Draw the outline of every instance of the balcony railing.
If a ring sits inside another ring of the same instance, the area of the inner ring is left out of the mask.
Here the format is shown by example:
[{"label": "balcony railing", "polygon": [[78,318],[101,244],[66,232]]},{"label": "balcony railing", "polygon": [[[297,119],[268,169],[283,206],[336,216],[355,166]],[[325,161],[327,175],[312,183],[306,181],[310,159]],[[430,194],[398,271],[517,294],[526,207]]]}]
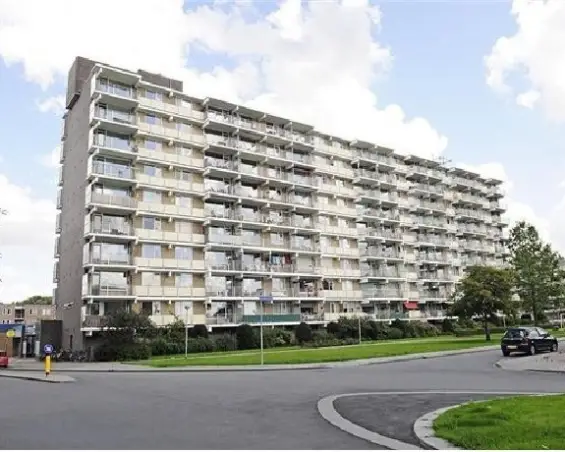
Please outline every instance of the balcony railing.
[{"label": "balcony railing", "polygon": [[136,208],[136,199],[126,196],[121,196],[112,194],[108,194],[95,192],[90,192],[90,198],[86,201],[95,204],[102,204],[121,207],[130,208]]},{"label": "balcony railing", "polygon": [[398,270],[388,270],[375,268],[366,269],[362,270],[362,277],[388,278],[406,278],[406,273]]},{"label": "balcony railing", "polygon": [[130,98],[131,99],[135,99],[136,97],[133,87],[130,87],[113,83],[109,83],[103,80],[99,80],[96,84],[96,89],[102,92],[122,97]]},{"label": "balcony railing", "polygon": [[133,236],[133,229],[130,224],[114,225],[111,224],[95,225],[91,223],[90,224],[87,229],[88,232],[96,234],[116,235],[123,236]]},{"label": "balcony railing", "polygon": [[115,256],[85,256],[85,263],[88,264],[101,265],[105,265],[128,266],[132,265],[132,261],[129,255],[119,256],[113,255]]},{"label": "balcony railing", "polygon": [[95,117],[110,121],[116,122],[129,125],[133,125],[136,121],[135,115],[130,113],[116,110],[101,108],[95,108]]},{"label": "balcony railing", "polygon": [[129,286],[125,286],[119,287],[121,286],[101,285],[92,285],[87,293],[93,296],[131,296],[131,289]]},{"label": "balcony railing", "polygon": [[133,169],[130,167],[104,162],[94,161],[92,165],[92,173],[112,177],[123,179],[134,179]]},{"label": "balcony railing", "polygon": [[[262,319],[263,323],[283,323],[300,322],[302,319],[301,314],[263,314]],[[261,315],[242,315],[242,323],[248,323],[252,324],[261,322]]]},{"label": "balcony railing", "polygon": [[392,298],[403,298],[403,295],[400,289],[364,289],[362,292],[364,298],[385,298],[383,299]]}]

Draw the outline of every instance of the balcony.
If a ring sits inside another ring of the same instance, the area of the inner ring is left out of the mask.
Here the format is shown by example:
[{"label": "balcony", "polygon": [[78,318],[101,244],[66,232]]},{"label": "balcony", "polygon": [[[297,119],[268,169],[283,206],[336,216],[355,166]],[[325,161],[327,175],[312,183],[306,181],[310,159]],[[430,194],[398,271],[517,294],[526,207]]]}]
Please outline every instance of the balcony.
[{"label": "balcony", "polygon": [[398,196],[394,193],[389,192],[385,192],[378,190],[357,190],[357,202],[362,202],[366,200],[371,201],[375,200],[385,204],[397,204],[399,200]]},{"label": "balcony", "polygon": [[86,296],[109,297],[119,298],[122,297],[131,297],[132,295],[131,288],[128,286],[104,285],[94,285],[93,283],[87,291]]},{"label": "balcony", "polygon": [[445,195],[445,191],[443,187],[439,185],[432,185],[426,184],[416,183],[408,186],[411,192],[419,192],[427,194],[431,194],[441,196]]},{"label": "balcony", "polygon": [[404,258],[404,254],[400,252],[393,250],[387,250],[383,251],[383,249],[379,247],[361,247],[360,250],[360,256],[363,257],[376,259],[380,259],[403,260]]},{"label": "balcony", "polygon": [[107,322],[109,318],[107,316],[93,315],[84,315],[82,322],[82,328],[91,329],[100,329],[106,326]]},{"label": "balcony", "polygon": [[452,293],[451,291],[443,290],[422,290],[419,294],[419,298],[422,300],[445,300],[450,298]]},{"label": "balcony", "polygon": [[88,185],[86,195],[86,205],[94,205],[100,208],[107,208],[111,210],[124,211],[131,211],[136,209],[137,201],[133,198],[129,196],[124,196],[113,194],[109,194],[97,192],[93,192]]},{"label": "balcony", "polygon": [[123,181],[127,182],[127,185],[131,185],[135,183],[134,169],[128,166],[95,160],[90,162],[89,169],[89,174],[106,179],[117,179],[118,182]]},{"label": "balcony", "polygon": [[111,132],[128,134],[133,133],[137,130],[137,120],[135,115],[126,111],[110,109],[98,106],[91,108],[92,122],[103,125],[103,129]]},{"label": "balcony", "polygon": [[134,263],[137,267],[157,269],[171,269],[190,270],[198,272],[203,272],[206,268],[203,260],[194,260],[170,258],[158,258],[134,257]]},{"label": "balcony", "polygon": [[86,254],[85,253],[83,263],[85,266],[98,267],[110,267],[113,269],[122,269],[126,271],[135,268],[129,255],[111,255],[95,256],[90,253],[90,255]]},{"label": "balcony", "polygon": [[321,269],[321,273],[326,277],[335,277],[339,278],[343,277],[358,278],[361,276],[361,270],[357,268],[358,269],[352,268],[330,268],[326,267]]},{"label": "balcony", "polygon": [[371,218],[378,219],[383,221],[398,222],[400,221],[400,217],[398,213],[393,211],[387,210],[383,210],[367,208],[357,208],[356,212],[358,217],[362,219],[365,218]]},{"label": "balcony", "polygon": [[393,231],[385,229],[368,228],[360,231],[359,235],[367,240],[368,239],[388,240],[395,241],[400,241],[404,238],[401,232]]},{"label": "balcony", "polygon": [[323,297],[328,301],[351,300],[360,300],[363,298],[363,294],[361,290],[322,290],[319,294]]},{"label": "balcony", "polygon": [[177,152],[167,152],[149,149],[141,146],[138,149],[139,160],[143,160],[147,159],[151,161],[157,160],[169,164],[177,164],[183,166],[192,167],[200,169],[204,167],[204,162],[203,157],[190,157]]},{"label": "balcony", "polygon": [[378,268],[369,268],[367,269],[363,269],[361,273],[362,277],[366,278],[383,279],[406,279],[406,273],[399,270],[395,270]]},{"label": "balcony", "polygon": [[375,288],[375,289],[362,289],[363,298],[368,299],[404,299],[403,294],[400,289],[380,289]]},{"label": "balcony", "polygon": [[377,183],[382,185],[384,184],[392,186],[396,186],[396,179],[391,175],[387,173],[383,173],[364,169],[355,169],[353,173],[355,183],[364,183],[373,184]]},{"label": "balcony", "polygon": [[418,235],[417,240],[418,243],[422,245],[428,245],[446,247],[450,246],[451,242],[445,239],[444,239],[437,236],[423,235]]},{"label": "balcony", "polygon": [[302,321],[301,314],[264,314],[263,316],[259,315],[243,315],[241,319],[241,323],[253,324],[257,324],[261,322],[261,316],[263,323],[271,323],[275,324],[280,323],[298,323]]},{"label": "balcony", "polygon": [[98,102],[124,108],[134,108],[137,104],[137,97],[135,89],[131,86],[119,83],[113,82],[103,78],[97,78],[95,88],[98,95]]},{"label": "balcony", "polygon": [[102,222],[102,224],[96,224],[93,222],[87,220],[85,223],[85,234],[97,234],[116,237],[121,238],[130,239],[137,235],[133,230],[132,226],[128,223],[118,224],[113,224],[110,222]]},{"label": "balcony", "polygon": [[359,248],[352,248],[336,246],[327,246],[321,245],[321,254],[326,255],[334,255],[346,257],[359,257]]},{"label": "balcony", "polygon": [[155,286],[133,286],[133,295],[141,297],[175,297],[173,298],[182,297],[195,297],[202,298],[206,296],[206,291],[204,288],[186,287],[177,287]]},{"label": "balcony", "polygon": [[422,253],[418,256],[417,260],[425,264],[447,264],[451,261],[452,257],[446,254],[438,253]]},{"label": "balcony", "polygon": [[456,278],[454,274],[445,272],[420,272],[418,276],[419,280],[430,281],[439,281],[450,282],[455,280]]},{"label": "balcony", "polygon": [[135,234],[140,240],[160,241],[170,243],[177,243],[181,242],[186,243],[205,244],[205,238],[204,234],[189,233],[184,233],[172,231],[154,230],[151,229],[135,228]]}]

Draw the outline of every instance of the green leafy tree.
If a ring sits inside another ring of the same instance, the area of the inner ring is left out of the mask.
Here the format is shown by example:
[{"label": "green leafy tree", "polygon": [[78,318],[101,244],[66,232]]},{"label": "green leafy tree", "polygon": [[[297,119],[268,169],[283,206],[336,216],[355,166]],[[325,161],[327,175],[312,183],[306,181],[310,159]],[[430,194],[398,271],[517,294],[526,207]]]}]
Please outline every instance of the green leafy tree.
[{"label": "green leafy tree", "polygon": [[544,243],[541,239],[537,230],[533,225],[520,221],[511,229],[509,245],[510,253],[510,262],[513,273],[516,292],[520,299],[522,309],[532,314],[534,325],[544,320],[546,309],[559,307],[562,303],[565,295],[565,274],[561,264],[563,258],[552,249],[550,244]]},{"label": "green leafy tree", "polygon": [[515,307],[512,301],[513,278],[512,274],[509,270],[486,266],[474,266],[467,269],[467,274],[461,281],[454,295],[454,304],[452,307],[452,314],[465,318],[470,318],[473,316],[480,316],[484,324],[485,336],[487,341],[491,340],[490,333],[488,327],[488,321],[496,315],[497,311],[501,311],[508,314],[514,311]]},{"label": "green leafy tree", "polygon": [[51,305],[52,303],[52,297],[50,296],[34,295],[35,296],[28,297],[28,298],[17,303],[17,304],[22,305],[26,304],[31,305]]}]

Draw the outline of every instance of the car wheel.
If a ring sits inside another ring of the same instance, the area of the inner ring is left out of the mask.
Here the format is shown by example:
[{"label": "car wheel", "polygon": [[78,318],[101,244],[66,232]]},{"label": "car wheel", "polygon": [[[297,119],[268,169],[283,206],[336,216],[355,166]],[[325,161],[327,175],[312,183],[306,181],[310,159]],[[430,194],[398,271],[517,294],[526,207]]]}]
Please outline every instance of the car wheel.
[{"label": "car wheel", "polygon": [[502,348],[502,353],[504,357],[506,357],[510,356],[510,352],[508,350],[504,348],[503,350]]},{"label": "car wheel", "polygon": [[554,342],[551,347],[551,352],[557,352],[558,350],[558,343],[556,342]]},{"label": "car wheel", "polygon": [[537,350],[534,344],[531,344],[529,349],[529,353],[527,354],[531,355],[535,355],[537,352]]}]

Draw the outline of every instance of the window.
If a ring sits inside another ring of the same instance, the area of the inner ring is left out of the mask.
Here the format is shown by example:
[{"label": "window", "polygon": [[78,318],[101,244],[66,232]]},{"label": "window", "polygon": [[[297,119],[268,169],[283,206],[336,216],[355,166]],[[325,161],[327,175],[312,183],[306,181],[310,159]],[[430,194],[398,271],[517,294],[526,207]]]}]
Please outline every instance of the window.
[{"label": "window", "polygon": [[193,248],[181,246],[176,246],[175,249],[175,258],[181,260],[191,260],[193,256],[192,249]]},{"label": "window", "polygon": [[160,167],[155,166],[151,165],[145,165],[143,166],[144,172],[145,175],[152,176],[161,177],[162,175],[162,168]]},{"label": "window", "polygon": [[145,122],[148,124],[155,125],[160,124],[160,117],[157,116],[152,114],[146,114],[145,117]]},{"label": "window", "polygon": [[189,273],[180,273],[175,275],[175,283],[176,287],[191,287],[193,282],[192,275]]},{"label": "window", "polygon": [[142,244],[142,257],[147,258],[160,258],[161,256],[161,245],[155,244]]},{"label": "window", "polygon": [[141,275],[142,286],[160,286],[161,284],[161,275],[158,273],[146,272],[142,272]]},{"label": "window", "polygon": [[148,99],[162,101],[162,93],[149,90],[146,90],[146,96]]},{"label": "window", "polygon": [[178,233],[188,234],[192,232],[192,226],[191,222],[181,221],[180,220],[175,222],[175,231]]},{"label": "window", "polygon": [[154,140],[146,139],[144,143],[144,147],[150,150],[160,150],[162,146],[162,143]]},{"label": "window", "polygon": [[191,207],[191,197],[186,195],[176,195],[175,199],[176,203],[177,206],[184,207]]},{"label": "window", "polygon": [[189,182],[192,181],[192,173],[188,171],[184,170],[177,169],[175,173],[177,179],[180,180]]},{"label": "window", "polygon": [[144,190],[142,193],[142,199],[144,202],[155,203],[161,203],[162,201],[162,196],[161,192],[159,192],[151,190]]},{"label": "window", "polygon": [[161,230],[161,219],[152,217],[143,217],[142,221],[143,229],[156,230]]}]

